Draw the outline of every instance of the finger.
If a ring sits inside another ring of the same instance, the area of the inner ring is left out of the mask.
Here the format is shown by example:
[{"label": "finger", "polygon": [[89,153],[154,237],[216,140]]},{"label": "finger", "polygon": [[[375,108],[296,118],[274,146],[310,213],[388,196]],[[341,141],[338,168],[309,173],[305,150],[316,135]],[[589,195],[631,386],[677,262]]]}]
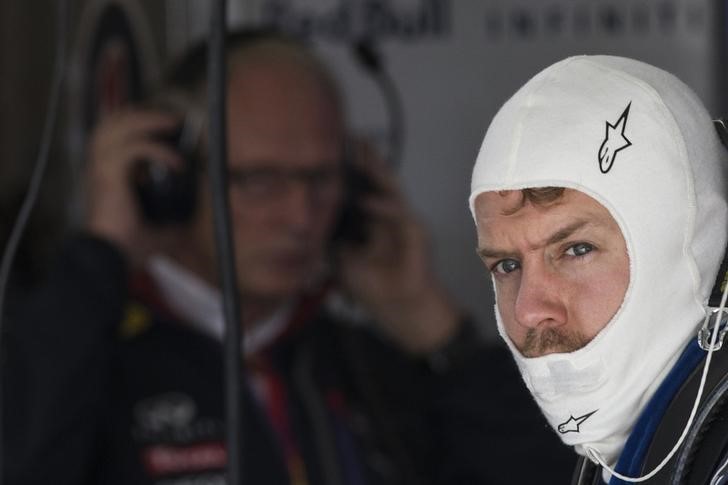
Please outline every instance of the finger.
[{"label": "finger", "polygon": [[158,163],[172,169],[178,170],[183,168],[185,164],[185,160],[175,147],[165,143],[152,140],[136,142],[130,150],[128,158],[131,162],[145,160],[154,163]]},{"label": "finger", "polygon": [[399,262],[395,260],[401,252],[401,240],[399,236],[393,232],[391,226],[387,227],[383,224],[370,224],[367,228],[367,236],[363,244],[349,245],[342,246],[343,253],[341,255],[348,263],[352,267],[376,267],[384,265],[391,267]]},{"label": "finger", "polygon": [[385,200],[369,199],[367,207],[369,218],[368,233],[376,251],[385,251],[390,254],[406,255],[416,257],[426,245],[426,233],[418,219],[405,206]]},{"label": "finger", "polygon": [[138,138],[148,138],[155,134],[159,134],[172,131],[179,126],[182,121],[178,115],[162,111],[133,109],[129,108],[112,114],[101,121],[94,133],[94,138],[100,144],[123,142],[128,142]]},{"label": "finger", "polygon": [[94,154],[92,163],[95,170],[115,173],[128,170],[128,167],[146,160],[161,164],[173,169],[181,169],[184,165],[184,161],[179,153],[171,146],[162,142],[148,139],[140,139],[130,143],[113,145],[108,145]]},{"label": "finger", "polygon": [[398,178],[388,167],[378,167],[374,164],[364,163],[353,168],[353,173],[355,177],[361,177],[368,181],[373,188],[373,192],[387,195],[391,197],[402,198],[402,193]]},{"label": "finger", "polygon": [[397,175],[390,165],[382,158],[378,154],[371,144],[363,141],[354,141],[354,145],[352,161],[355,173],[358,171],[363,176],[370,180],[377,190],[381,192],[400,195],[401,191]]},{"label": "finger", "polygon": [[176,128],[182,121],[182,117],[178,114],[160,110],[156,110],[131,108],[119,114],[118,124],[127,132],[132,135],[143,134],[151,132],[168,130]]},{"label": "finger", "polygon": [[351,141],[350,145],[352,148],[353,157],[354,161],[357,165],[361,164],[372,165],[374,166],[388,168],[389,166],[383,157],[379,153],[371,142],[364,139],[358,138]]}]

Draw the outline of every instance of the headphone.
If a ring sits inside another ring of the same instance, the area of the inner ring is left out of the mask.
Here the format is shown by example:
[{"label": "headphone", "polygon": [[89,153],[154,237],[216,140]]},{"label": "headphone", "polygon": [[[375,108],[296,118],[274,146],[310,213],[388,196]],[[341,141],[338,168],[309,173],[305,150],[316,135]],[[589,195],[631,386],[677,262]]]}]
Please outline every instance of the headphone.
[{"label": "headphone", "polygon": [[[206,81],[207,44],[203,41],[190,48],[170,69],[156,93],[145,105],[176,114],[182,120],[178,128],[157,138],[173,147],[185,161],[182,170],[170,170],[160,163],[149,160],[140,160],[132,171],[132,183],[144,220],[156,225],[185,224],[194,216],[198,198],[198,175],[203,166],[200,160],[200,142],[205,124],[205,115],[197,93]],[[367,215],[358,202],[363,196],[376,190],[374,183],[351,162],[352,151],[349,143],[344,141],[343,158],[345,192],[339,218],[333,230],[332,242],[364,243],[367,238]],[[353,45],[355,58],[375,80],[381,89],[386,102],[389,116],[390,164],[399,158],[402,128],[402,112],[396,87],[384,70],[380,57],[371,42],[365,40]],[[229,52],[249,48],[268,41],[280,42],[306,53],[308,48],[304,41],[268,28],[250,28],[228,33],[226,40]],[[326,77],[329,73],[315,56],[309,56]]]}]

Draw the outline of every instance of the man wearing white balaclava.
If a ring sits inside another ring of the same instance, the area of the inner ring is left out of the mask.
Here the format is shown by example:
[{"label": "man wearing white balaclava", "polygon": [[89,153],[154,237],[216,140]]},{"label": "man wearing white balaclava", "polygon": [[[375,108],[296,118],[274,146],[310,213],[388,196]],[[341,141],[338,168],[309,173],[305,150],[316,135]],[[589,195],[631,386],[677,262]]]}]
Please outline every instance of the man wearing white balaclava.
[{"label": "man wearing white balaclava", "polygon": [[[632,59],[604,56],[578,56],[559,61],[530,79],[497,113],[486,134],[473,171],[470,204],[478,231],[478,251],[494,278],[498,329],[512,352],[526,384],[554,430],[581,455],[606,466],[601,476],[610,483],[624,483],[618,476],[639,477],[649,472],[650,444],[683,382],[701,371],[706,352],[697,345],[696,336],[708,311],[708,303],[725,250],[728,230],[728,209],[724,176],[726,155],[709,115],[693,92],[673,75]],[[655,458],[658,464],[674,445],[691,412],[692,400],[680,420],[675,440],[659,444],[667,450]],[[679,457],[679,453],[658,477],[665,477]]]}]

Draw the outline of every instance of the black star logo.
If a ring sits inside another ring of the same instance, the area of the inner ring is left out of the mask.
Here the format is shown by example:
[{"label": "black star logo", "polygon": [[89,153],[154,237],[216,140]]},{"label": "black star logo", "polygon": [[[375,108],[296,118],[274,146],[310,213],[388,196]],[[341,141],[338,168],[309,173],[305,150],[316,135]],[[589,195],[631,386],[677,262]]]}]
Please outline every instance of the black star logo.
[{"label": "black star logo", "polygon": [[595,410],[591,412],[576,418],[571,415],[568,420],[563,423],[558,425],[558,433],[565,434],[571,432],[579,433],[581,424],[585,421],[591,416],[599,410]]},{"label": "black star logo", "polygon": [[616,156],[619,151],[632,145],[631,141],[627,139],[624,133],[629,112],[631,105],[631,101],[625,109],[615,124],[613,125],[607,121],[606,124],[606,133],[605,138],[600,147],[598,154],[599,166],[602,173],[606,173],[610,171],[616,158]]}]

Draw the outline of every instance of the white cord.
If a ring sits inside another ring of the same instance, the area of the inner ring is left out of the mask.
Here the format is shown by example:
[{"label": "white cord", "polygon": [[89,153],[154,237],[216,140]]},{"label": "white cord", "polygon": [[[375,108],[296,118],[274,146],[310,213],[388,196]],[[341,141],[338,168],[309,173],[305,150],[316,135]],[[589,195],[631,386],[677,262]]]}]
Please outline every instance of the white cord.
[{"label": "white cord", "polygon": [[725,477],[726,476],[721,474],[725,468],[727,464],[728,466],[728,458],[727,460],[723,462],[723,463],[710,481],[710,485],[718,485],[718,480]]},{"label": "white cord", "polygon": [[44,124],[38,154],[31,176],[28,189],[10,234],[0,262],[0,337],[2,333],[2,319],[6,294],[6,290],[15,256],[26,226],[30,217],[38,195],[48,161],[55,125],[57,121],[61,94],[65,71],[66,53],[67,19],[67,0],[59,3],[56,38],[57,50],[49,101],[49,105]]},{"label": "white cord", "polygon": [[[645,475],[640,477],[628,477],[617,472],[606,463],[599,451],[592,447],[588,446],[585,447],[587,455],[592,460],[597,462],[606,470],[616,477],[626,482],[635,483],[646,481],[656,475],[669,461],[674,455],[685,439],[692,424],[695,416],[702,396],[718,334],[720,331],[720,326],[728,294],[728,284],[723,291],[719,309],[717,313],[717,321],[712,333],[710,345],[704,366],[698,391],[691,413],[680,437],[677,442],[660,464],[655,467],[652,471]],[[707,325],[713,313],[707,311],[703,326]]]},{"label": "white cord", "polygon": [[[57,3],[56,56],[48,109],[43,128],[39,150],[26,195],[3,252],[0,264],[0,350],[2,346],[4,307],[7,289],[14,259],[23,234],[35,204],[48,161],[50,148],[52,143],[54,130],[58,117],[59,107],[65,71],[67,42],[68,8],[68,0],[62,0]],[[3,483],[3,478],[6,466],[3,447],[4,437],[2,422],[0,420],[0,485]],[[3,413],[3,389],[0,384],[0,417]],[[0,351],[0,358],[4,356]]]},{"label": "white cord", "polygon": [[721,474],[726,468],[727,465],[728,467],[728,459],[726,459],[718,470],[715,474],[711,480],[710,485],[717,485],[719,480],[725,476]]}]

